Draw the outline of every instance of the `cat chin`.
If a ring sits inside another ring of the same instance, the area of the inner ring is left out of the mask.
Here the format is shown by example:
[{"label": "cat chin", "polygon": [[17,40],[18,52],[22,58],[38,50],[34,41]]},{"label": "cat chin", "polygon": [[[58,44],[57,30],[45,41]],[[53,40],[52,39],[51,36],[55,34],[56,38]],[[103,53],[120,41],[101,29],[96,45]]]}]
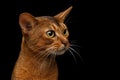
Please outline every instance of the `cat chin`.
[{"label": "cat chin", "polygon": [[67,51],[65,50],[61,50],[63,51],[59,51],[55,54],[58,55],[62,55]]},{"label": "cat chin", "polygon": [[64,48],[60,48],[60,49],[56,51],[56,55],[62,55],[69,49],[65,47]]}]

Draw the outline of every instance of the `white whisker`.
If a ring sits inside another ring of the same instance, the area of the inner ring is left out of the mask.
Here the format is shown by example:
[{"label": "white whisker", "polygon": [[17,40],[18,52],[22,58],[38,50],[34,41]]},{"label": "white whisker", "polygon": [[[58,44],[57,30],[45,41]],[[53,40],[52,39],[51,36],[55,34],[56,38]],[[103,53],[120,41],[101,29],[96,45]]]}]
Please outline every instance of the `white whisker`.
[{"label": "white whisker", "polygon": [[77,63],[76,57],[75,56],[71,50],[69,48],[68,50],[71,54],[72,55],[75,62]]},{"label": "white whisker", "polygon": [[72,46],[75,47],[80,47],[80,46],[73,44],[69,45],[72,47]]},{"label": "white whisker", "polygon": [[78,43],[80,41],[76,40],[72,40],[74,41],[71,41],[71,43]]},{"label": "white whisker", "polygon": [[71,47],[69,47],[69,49],[76,53],[80,58],[82,61],[82,58],[78,52],[74,49]]}]

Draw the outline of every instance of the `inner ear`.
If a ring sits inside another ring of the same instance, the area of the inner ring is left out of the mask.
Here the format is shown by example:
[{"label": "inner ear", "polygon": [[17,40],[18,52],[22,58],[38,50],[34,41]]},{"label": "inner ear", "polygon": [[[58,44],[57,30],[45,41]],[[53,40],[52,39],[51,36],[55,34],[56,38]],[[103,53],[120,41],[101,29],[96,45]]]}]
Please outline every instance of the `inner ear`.
[{"label": "inner ear", "polygon": [[24,34],[25,33],[26,33],[34,28],[36,23],[37,23],[37,19],[36,21],[35,17],[28,13],[22,13],[21,15],[20,13],[19,19],[19,23],[21,28]]},{"label": "inner ear", "polygon": [[23,25],[25,25],[20,27],[27,29],[25,30],[30,31],[32,29],[32,25],[31,22],[27,21],[23,21],[22,24]]}]

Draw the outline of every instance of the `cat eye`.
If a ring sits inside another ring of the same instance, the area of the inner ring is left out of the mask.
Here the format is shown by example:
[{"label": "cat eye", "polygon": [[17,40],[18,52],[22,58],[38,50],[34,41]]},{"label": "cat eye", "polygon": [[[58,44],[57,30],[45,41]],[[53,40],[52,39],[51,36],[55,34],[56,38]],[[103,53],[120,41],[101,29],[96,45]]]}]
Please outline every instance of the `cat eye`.
[{"label": "cat eye", "polygon": [[68,30],[66,28],[63,32],[63,33],[66,37],[68,34]]},{"label": "cat eye", "polygon": [[55,32],[52,30],[50,30],[46,32],[47,36],[51,38],[55,37]]}]

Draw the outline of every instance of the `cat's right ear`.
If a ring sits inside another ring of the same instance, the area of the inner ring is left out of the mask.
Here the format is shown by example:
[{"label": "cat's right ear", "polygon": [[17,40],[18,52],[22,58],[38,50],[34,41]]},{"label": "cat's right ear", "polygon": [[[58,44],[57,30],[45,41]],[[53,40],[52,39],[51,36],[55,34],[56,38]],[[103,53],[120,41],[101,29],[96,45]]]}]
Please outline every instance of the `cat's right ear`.
[{"label": "cat's right ear", "polygon": [[34,16],[33,16],[29,13],[25,12],[25,13],[20,14],[19,19],[19,23],[23,33],[28,33],[33,27],[34,29],[34,27],[37,22],[37,21]]}]

